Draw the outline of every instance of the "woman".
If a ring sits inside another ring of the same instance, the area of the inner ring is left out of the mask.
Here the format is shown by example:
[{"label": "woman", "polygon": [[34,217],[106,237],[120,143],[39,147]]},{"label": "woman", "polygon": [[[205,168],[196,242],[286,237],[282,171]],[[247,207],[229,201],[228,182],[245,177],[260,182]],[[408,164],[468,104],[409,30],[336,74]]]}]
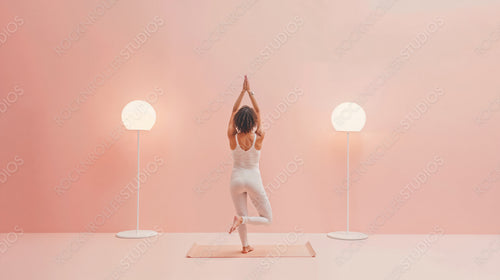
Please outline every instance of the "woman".
[{"label": "woman", "polygon": [[[241,253],[247,253],[253,251],[247,240],[247,224],[270,224],[272,220],[272,210],[262,182],[259,166],[260,150],[261,150],[264,137],[264,133],[261,128],[261,120],[259,108],[255,99],[254,94],[250,89],[246,74],[245,77],[242,90],[234,105],[228,127],[228,135],[230,147],[233,155],[233,169],[231,174],[230,191],[237,215],[233,218],[233,224],[229,232],[230,233],[237,229],[239,234],[243,249]],[[247,193],[260,216],[252,217],[247,216]],[[248,92],[253,108],[245,105],[239,108],[242,99],[245,92]]]}]

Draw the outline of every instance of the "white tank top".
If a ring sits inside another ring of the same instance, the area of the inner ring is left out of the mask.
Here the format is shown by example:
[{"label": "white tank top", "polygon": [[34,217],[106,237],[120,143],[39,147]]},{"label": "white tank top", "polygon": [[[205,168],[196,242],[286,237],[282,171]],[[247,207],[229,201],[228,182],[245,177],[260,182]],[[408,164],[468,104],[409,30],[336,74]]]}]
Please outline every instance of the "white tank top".
[{"label": "white tank top", "polygon": [[237,144],[235,150],[232,150],[233,160],[233,168],[244,168],[246,169],[259,168],[260,150],[256,150],[255,148],[256,134],[254,134],[254,139],[252,145],[249,149],[245,151],[239,146],[237,134],[235,136]]}]

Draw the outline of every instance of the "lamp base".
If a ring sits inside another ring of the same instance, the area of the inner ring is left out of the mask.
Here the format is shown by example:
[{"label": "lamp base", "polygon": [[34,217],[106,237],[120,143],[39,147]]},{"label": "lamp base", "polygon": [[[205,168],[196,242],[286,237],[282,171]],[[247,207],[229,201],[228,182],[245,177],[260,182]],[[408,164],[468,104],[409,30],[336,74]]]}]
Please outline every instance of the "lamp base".
[{"label": "lamp base", "polygon": [[368,238],[368,235],[358,232],[353,232],[349,231],[349,232],[342,231],[339,231],[335,232],[331,232],[327,234],[328,237],[333,239],[348,240],[362,240]]},{"label": "lamp base", "polygon": [[120,238],[133,239],[145,238],[152,237],[158,235],[158,232],[151,230],[129,230],[127,231],[123,231],[116,234],[116,237]]}]

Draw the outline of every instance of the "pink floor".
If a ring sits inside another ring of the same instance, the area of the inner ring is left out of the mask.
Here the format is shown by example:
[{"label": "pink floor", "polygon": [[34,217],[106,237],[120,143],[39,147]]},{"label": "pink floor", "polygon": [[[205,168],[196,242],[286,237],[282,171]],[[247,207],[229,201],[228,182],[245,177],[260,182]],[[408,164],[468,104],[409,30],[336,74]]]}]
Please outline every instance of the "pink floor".
[{"label": "pink floor", "polygon": [[157,238],[146,240],[126,240],[114,238],[113,233],[104,233],[85,236],[70,233],[38,234],[25,233],[16,235],[0,234],[0,279],[156,279],[423,279],[500,279],[500,235],[373,235],[363,242],[348,242],[330,239],[324,234],[249,234],[250,244],[256,246],[260,243],[292,244],[309,241],[318,255],[314,258],[246,258],[231,259],[223,258],[201,259],[185,258],[186,253],[194,242],[205,244],[238,244],[239,240],[236,234],[230,236],[225,233],[166,233]]}]

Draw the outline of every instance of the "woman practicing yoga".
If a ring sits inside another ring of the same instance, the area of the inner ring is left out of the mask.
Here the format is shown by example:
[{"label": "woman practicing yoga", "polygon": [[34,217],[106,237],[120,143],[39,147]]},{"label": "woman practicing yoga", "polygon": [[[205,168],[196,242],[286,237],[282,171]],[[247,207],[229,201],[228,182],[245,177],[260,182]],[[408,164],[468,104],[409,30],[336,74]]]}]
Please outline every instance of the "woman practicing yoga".
[{"label": "woman practicing yoga", "polygon": [[[251,91],[246,74],[245,76],[243,88],[233,107],[231,116],[228,127],[228,135],[230,147],[233,155],[233,166],[230,183],[230,191],[237,215],[233,220],[233,224],[229,232],[230,233],[237,229],[243,246],[242,253],[247,253],[254,250],[248,245],[246,224],[270,224],[272,220],[272,210],[262,182],[259,165],[260,152],[264,137],[264,133],[261,128],[261,120],[259,108],[255,99],[253,91]],[[259,214],[258,217],[247,216],[247,193]],[[245,92],[248,92],[253,108],[246,106],[239,107]]]}]

